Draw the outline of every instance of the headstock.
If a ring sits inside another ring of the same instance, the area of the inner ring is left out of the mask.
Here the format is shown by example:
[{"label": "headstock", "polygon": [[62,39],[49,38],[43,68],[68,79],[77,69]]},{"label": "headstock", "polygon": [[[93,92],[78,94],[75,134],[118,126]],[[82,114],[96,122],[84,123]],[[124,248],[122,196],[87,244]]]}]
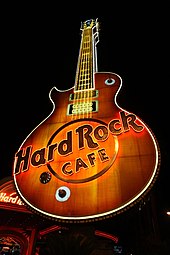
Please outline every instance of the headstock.
[{"label": "headstock", "polygon": [[80,29],[82,32],[86,30],[91,29],[93,33],[93,36],[95,40],[96,45],[97,44],[99,40],[99,24],[98,19],[90,19],[88,20],[87,20],[83,22],[81,22],[81,27]]}]

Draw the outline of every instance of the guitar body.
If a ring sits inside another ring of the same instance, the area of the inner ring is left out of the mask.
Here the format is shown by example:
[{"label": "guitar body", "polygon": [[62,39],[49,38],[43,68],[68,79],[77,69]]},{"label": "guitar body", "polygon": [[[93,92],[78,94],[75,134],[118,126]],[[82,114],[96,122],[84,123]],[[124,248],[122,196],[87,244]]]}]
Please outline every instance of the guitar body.
[{"label": "guitar body", "polygon": [[44,215],[64,221],[70,220],[84,221],[116,214],[128,208],[142,197],[152,186],[157,176],[159,165],[159,148],[156,139],[149,127],[139,118],[134,114],[123,109],[116,103],[116,97],[122,85],[122,80],[117,74],[111,73],[103,73],[95,72],[94,77],[95,89],[90,96],[81,92],[76,98],[72,97],[74,94],[74,88],[64,91],[60,91],[53,87],[50,93],[50,98],[54,106],[54,108],[50,115],[31,132],[22,144],[15,156],[14,171],[14,181],[18,192],[26,204],[33,210]]}]

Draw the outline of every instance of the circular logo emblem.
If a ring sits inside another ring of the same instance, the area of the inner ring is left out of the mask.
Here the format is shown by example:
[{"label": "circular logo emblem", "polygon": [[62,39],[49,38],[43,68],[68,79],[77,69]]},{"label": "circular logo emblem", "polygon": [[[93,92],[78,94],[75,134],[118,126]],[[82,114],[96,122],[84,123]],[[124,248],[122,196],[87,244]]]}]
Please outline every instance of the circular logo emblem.
[{"label": "circular logo emblem", "polygon": [[78,119],[70,122],[64,125],[53,134],[48,143],[48,146],[52,147],[52,145],[56,146],[55,150],[52,150],[53,155],[51,155],[52,160],[47,165],[48,169],[55,177],[68,183],[82,183],[94,180],[102,175],[111,167],[115,160],[118,150],[118,141],[116,136],[112,135],[109,131],[106,123],[102,121],[93,119]]}]

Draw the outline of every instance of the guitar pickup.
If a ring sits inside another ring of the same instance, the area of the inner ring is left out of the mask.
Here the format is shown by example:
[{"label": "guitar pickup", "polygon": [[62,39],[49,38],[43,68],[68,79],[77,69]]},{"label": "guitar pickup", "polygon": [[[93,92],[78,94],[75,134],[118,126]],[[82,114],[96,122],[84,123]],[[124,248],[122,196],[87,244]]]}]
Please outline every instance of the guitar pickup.
[{"label": "guitar pickup", "polygon": [[76,92],[72,94],[70,94],[69,101],[82,99],[87,98],[93,98],[98,97],[98,90],[84,90],[86,91]]},{"label": "guitar pickup", "polygon": [[67,115],[72,115],[81,114],[93,112],[97,112],[98,110],[98,101],[91,101],[87,102],[80,102],[82,103],[78,102],[73,104],[69,104],[67,110]]}]

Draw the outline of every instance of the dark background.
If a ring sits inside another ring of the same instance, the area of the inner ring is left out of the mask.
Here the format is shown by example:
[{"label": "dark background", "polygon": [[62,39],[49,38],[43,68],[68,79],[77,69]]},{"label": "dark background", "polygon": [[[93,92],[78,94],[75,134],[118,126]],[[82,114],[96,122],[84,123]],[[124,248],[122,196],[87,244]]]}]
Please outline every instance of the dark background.
[{"label": "dark background", "polygon": [[49,98],[49,90],[55,86],[59,89],[73,88],[81,37],[80,32],[81,21],[98,18],[100,25],[98,49],[98,71],[116,73],[122,77],[123,84],[117,99],[119,106],[137,115],[151,128],[157,139],[161,150],[161,163],[160,172],[155,187],[161,214],[170,209],[169,188],[170,175],[169,164],[169,115],[170,51],[169,26],[170,22],[169,7],[161,3],[148,6],[147,1],[135,5],[121,1],[108,3],[104,1],[92,8],[90,2],[69,5],[64,2],[54,6],[46,3],[42,4],[8,5],[1,8],[1,59],[1,95],[0,106],[1,126],[0,149],[0,179],[7,176],[12,175],[13,162],[15,153],[28,134],[49,115],[52,110],[53,106]]}]

